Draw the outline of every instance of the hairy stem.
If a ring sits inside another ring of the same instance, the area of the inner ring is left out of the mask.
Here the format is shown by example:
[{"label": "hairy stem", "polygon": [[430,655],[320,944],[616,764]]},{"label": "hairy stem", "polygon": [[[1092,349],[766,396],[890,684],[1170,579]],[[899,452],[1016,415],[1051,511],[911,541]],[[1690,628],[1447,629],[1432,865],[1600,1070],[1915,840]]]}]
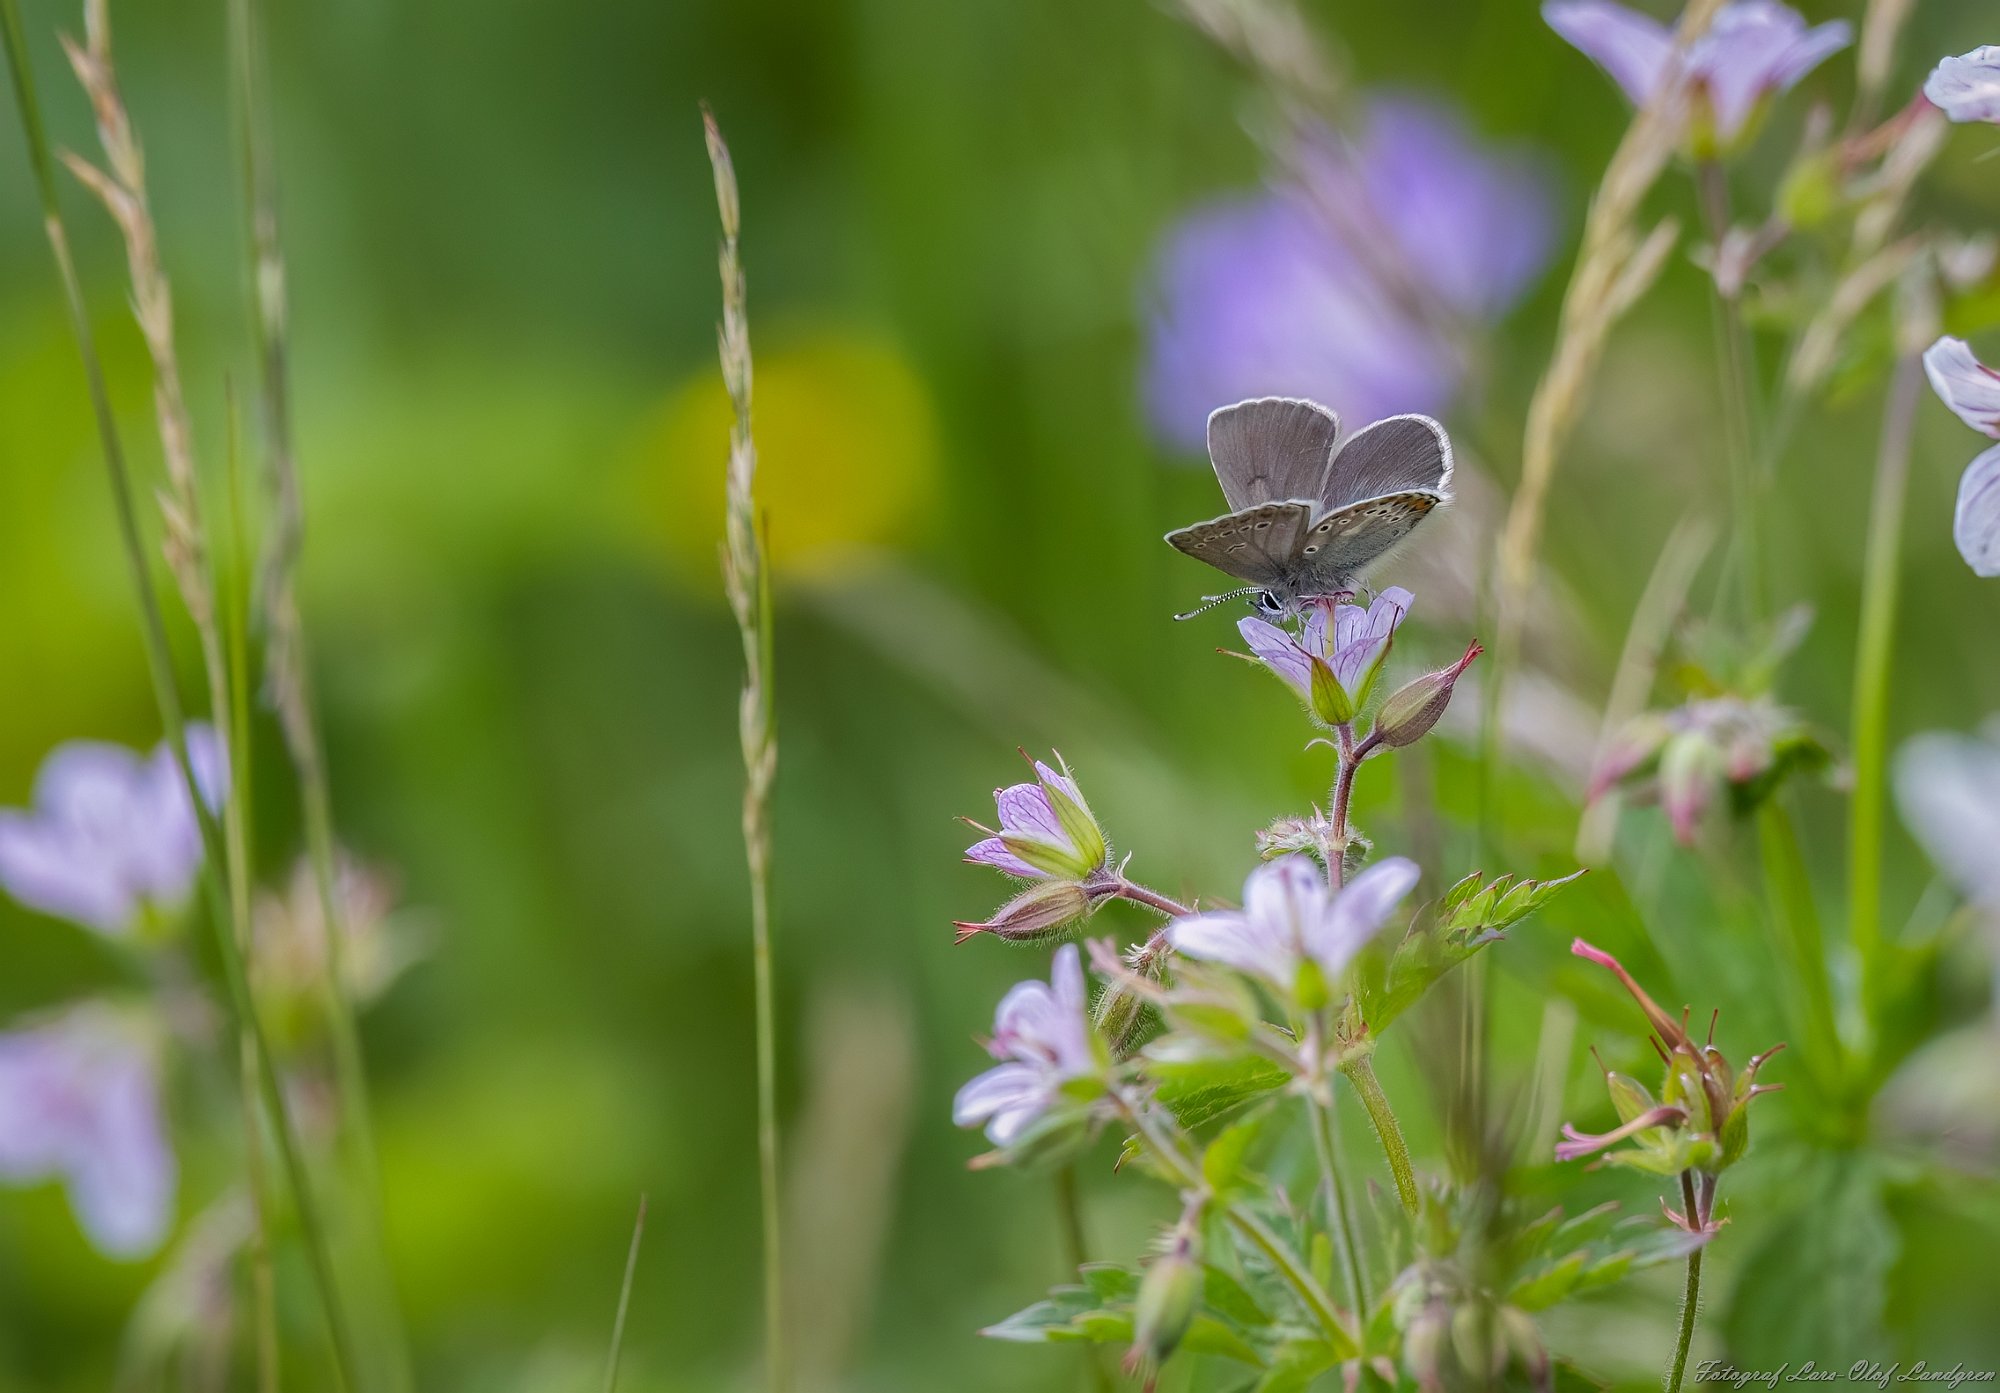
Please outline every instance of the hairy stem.
[{"label": "hairy stem", "polygon": [[1414,1215],[1418,1208],[1418,1194],[1409,1151],[1398,1121],[1372,1065],[1372,1057],[1362,1052],[1343,1062],[1340,1069],[1354,1087],[1381,1143],[1399,1197],[1406,1211]]},{"label": "hairy stem", "polygon": [[[1684,1292],[1675,1351],[1665,1382],[1666,1393],[1679,1393],[1681,1387],[1699,1308],[1701,1267],[1703,1248],[1696,1248],[1688,1257]],[[1699,1223],[1696,1215],[1696,1197],[1690,1172],[1683,1171],[1680,1178],[1684,1203],[1684,1212],[1690,1224]]]},{"label": "hairy stem", "polygon": [[1899,585],[1904,513],[1915,411],[1922,390],[1921,358],[1906,354],[1895,369],[1881,433],[1868,534],[1853,692],[1851,741],[1854,781],[1850,802],[1848,895],[1850,941],[1859,959],[1864,996],[1875,986],[1881,953],[1882,845],[1887,776],[1887,716]]},{"label": "hairy stem", "polygon": [[1121,878],[1116,891],[1119,897],[1147,906],[1170,918],[1183,918],[1192,916],[1197,912],[1192,908],[1149,888]]},{"label": "hairy stem", "polygon": [[1370,1304],[1351,1204],[1344,1185],[1331,1101],[1308,1096],[1307,1105],[1312,1117],[1314,1142],[1325,1190],[1329,1229],[1342,1266],[1350,1303],[1356,1313],[1357,1327],[1364,1328]]},{"label": "hairy stem", "polygon": [[[1232,1201],[1218,1200],[1228,1222],[1269,1260],[1336,1349],[1348,1353],[1359,1349],[1358,1341],[1343,1317],[1315,1279],[1307,1263],[1258,1216]],[[1199,1167],[1134,1099],[1121,1092],[1112,1094],[1120,1110],[1155,1155],[1184,1187],[1198,1190],[1206,1187]]]}]

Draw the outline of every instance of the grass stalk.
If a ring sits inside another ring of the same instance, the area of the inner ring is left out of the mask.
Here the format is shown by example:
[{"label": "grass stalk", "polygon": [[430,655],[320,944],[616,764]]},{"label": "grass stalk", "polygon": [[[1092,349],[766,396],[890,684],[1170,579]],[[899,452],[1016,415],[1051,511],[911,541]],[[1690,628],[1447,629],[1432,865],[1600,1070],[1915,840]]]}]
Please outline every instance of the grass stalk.
[{"label": "grass stalk", "polygon": [[333,1270],[328,1241],[261,1023],[254,1010],[244,960],[233,925],[226,879],[227,847],[221,828],[199,788],[188,754],[184,711],[174,675],[167,630],[137,516],[130,472],[56,194],[53,159],[35,91],[17,0],[0,0],[0,28],[50,246],[81,358],[112,495],[115,521],[140,610],[142,643],[165,734],[189,794],[204,849],[203,885],[233,1024],[249,1040],[259,1090],[294,1201],[328,1330],[340,1387],[353,1390],[354,1347]]},{"label": "grass stalk", "polygon": [[[1756,395],[1748,336],[1736,294],[1725,292],[1716,276],[1711,275],[1711,302],[1725,429],[1728,483],[1733,505],[1733,536],[1731,540],[1745,617],[1752,623],[1760,622],[1769,611],[1765,550],[1761,524],[1763,502],[1751,409]],[[1704,225],[1714,256],[1718,257],[1730,224],[1727,171],[1718,159],[1701,160],[1694,174]]]},{"label": "grass stalk", "polygon": [[778,756],[772,681],[773,641],[764,523],[755,494],[756,452],[751,423],[752,361],[748,329],[745,282],[739,249],[740,199],[729,151],[712,113],[703,107],[704,134],[714,178],[722,235],[719,263],[723,304],[718,336],[719,361],[733,411],[726,479],[727,504],[722,563],[725,585],[743,645],[744,681],[739,709],[739,736],[746,775],[741,817],[750,890],[758,1099],[758,1124],[763,1242],[766,1371],[768,1387],[778,1393],[789,1385],[783,1306],[779,1136],[776,1108],[775,1018],[770,900],[771,860],[771,798]]},{"label": "grass stalk", "polygon": [[630,1300],[648,1212],[648,1196],[641,1194],[623,1274],[607,1362],[603,1393],[615,1393]]}]

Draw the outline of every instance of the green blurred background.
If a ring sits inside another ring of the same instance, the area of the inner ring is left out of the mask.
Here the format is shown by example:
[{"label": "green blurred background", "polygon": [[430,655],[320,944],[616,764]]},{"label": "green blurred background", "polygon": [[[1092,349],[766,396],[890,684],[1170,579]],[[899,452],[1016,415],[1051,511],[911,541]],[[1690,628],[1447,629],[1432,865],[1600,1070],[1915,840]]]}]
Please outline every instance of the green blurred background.
[{"label": "green blurred background", "polygon": [[[975,1333],[1061,1276],[1046,1181],[964,1168],[980,1144],[947,1116],[1000,991],[1045,961],[985,940],[954,949],[948,920],[982,916],[1003,890],[957,855],[1023,746],[1061,746],[1136,872],[1173,892],[1230,896],[1250,861],[1249,830],[1322,794],[1324,771],[1282,689],[1213,655],[1226,624],[1169,622],[1208,582],[1157,539],[1215,507],[1207,470],[1151,444],[1138,404],[1145,274],[1159,234],[1194,200],[1261,180],[1243,73],[1168,11],[1130,0],[683,0],[347,2],[269,6],[309,529],[304,587],[344,841],[395,870],[428,952],[366,1020],[397,1288],[427,1390],[595,1388],[636,1196],[652,1196],[627,1343],[629,1389],[748,1387],[759,1310],[750,985],[734,727],[738,648],[714,572],[726,416],[713,366],[716,225],[696,101],[710,101],[732,142],[742,191],[766,493],[778,559],[777,939],[798,1337],[812,1368],[854,1390],[1075,1388],[1073,1354],[980,1342]],[[68,737],[159,738],[79,376],[11,116],[0,149],[0,800],[23,805],[44,751]],[[1786,1152],[1793,1116],[1743,1169],[1702,1344],[1744,1359],[1798,1357],[1867,1320],[1881,1356],[2000,1362],[1999,1206],[1983,1180],[1943,1181],[1908,1151]],[[1684,256],[1616,339],[1552,507],[1547,555],[1578,604],[1567,671],[1594,710],[1651,561],[1676,518],[1720,489],[1706,283]],[[1482,131],[1538,144],[1560,172],[1558,262],[1494,342],[1490,400],[1455,428],[1465,452],[1507,482],[1586,196],[1626,120],[1618,92],[1519,3],[1317,4],[1360,85],[1392,83],[1455,100]],[[204,450],[219,458],[226,381],[249,382],[221,4],[135,0],[114,7],[123,77],[147,150]],[[1657,855],[1651,943],[1611,869],[1493,954],[1503,1079],[1528,1069],[1546,997],[1576,990],[1575,1111],[1597,1106],[1584,1043],[1637,1059],[1636,1021],[1563,955],[1576,932],[1636,956],[1662,997],[1725,1005],[1725,1044],[1745,1053],[1777,1035],[1768,960],[1718,945],[1699,866]],[[1830,729],[1844,729],[1879,380],[1804,422],[1770,524],[1787,593],[1820,613],[1784,693]],[[1972,727],[2000,705],[1999,592],[1974,580],[1949,545],[1950,500],[1972,439],[1926,396],[1918,435],[1894,732]],[[158,1264],[112,1265],[88,1249],[56,1188],[0,1193],[0,1390],[107,1388],[127,1313]],[[89,935],[0,903],[0,1015],[69,999],[116,973]],[[1676,1279],[1666,1273],[1566,1318],[1556,1343],[1643,1387],[1668,1342]],[[147,441],[148,381],[110,225],[70,187],[77,250],[133,441]],[[1362,781],[1359,815],[1381,842],[1401,836],[1411,785],[1432,787],[1444,812],[1442,877],[1471,869],[1472,764],[1450,744]],[[1575,790],[1524,774],[1506,831],[1514,870],[1572,866]],[[1961,132],[1926,186],[1925,209],[1970,231],[2000,220],[1984,132]],[[1098,1245],[1129,1255],[1172,1202],[1148,1180],[1109,1175],[1109,1148],[1085,1169]],[[1981,0],[1925,0],[1910,26],[1896,88],[1911,89],[1936,55],[2000,38]],[[29,0],[26,16],[58,140],[86,144],[88,116],[53,43],[75,8]],[[297,846],[275,729],[259,730],[261,859],[275,882]],[[1837,924],[1842,799],[1815,789],[1803,804],[1824,900]],[[309,1294],[295,1261],[285,1270],[293,1387],[324,1387]],[[1406,1046],[1382,1064],[1422,1152],[1436,1156],[1437,1109]],[[1890,845],[1890,922],[1916,907],[1932,873],[1898,826]],[[225,1181],[221,1142],[185,1157],[184,1214]],[[1563,1177],[1566,1204],[1610,1194],[1649,1210],[1644,1178]],[[1808,103],[1783,108],[1751,163],[1774,177]],[[1980,1011],[1984,966],[1970,953],[1940,1022]],[[1859,1169],[1901,1167],[1860,1210],[1839,1208]],[[1420,643],[1456,651],[1474,621],[1432,615]],[[1837,99],[1853,72],[1842,57],[1809,84]],[[1686,180],[1669,176],[1659,203],[1687,211]]]}]

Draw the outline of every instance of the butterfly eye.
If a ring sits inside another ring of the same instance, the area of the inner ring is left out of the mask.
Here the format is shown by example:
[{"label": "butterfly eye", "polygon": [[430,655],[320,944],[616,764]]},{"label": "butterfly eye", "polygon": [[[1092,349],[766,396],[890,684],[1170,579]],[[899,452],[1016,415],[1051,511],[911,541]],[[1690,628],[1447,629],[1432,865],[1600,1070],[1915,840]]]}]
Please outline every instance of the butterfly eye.
[{"label": "butterfly eye", "polygon": [[1270,590],[1260,590],[1252,600],[1253,605],[1266,615],[1277,616],[1283,613],[1284,607],[1279,598]]}]

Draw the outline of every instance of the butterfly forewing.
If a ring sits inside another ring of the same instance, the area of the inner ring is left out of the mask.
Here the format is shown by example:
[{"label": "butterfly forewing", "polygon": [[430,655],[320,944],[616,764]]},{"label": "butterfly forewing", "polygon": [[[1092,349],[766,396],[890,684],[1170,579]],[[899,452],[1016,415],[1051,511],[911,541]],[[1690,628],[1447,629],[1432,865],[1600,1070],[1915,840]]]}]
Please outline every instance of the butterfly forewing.
[{"label": "butterfly forewing", "polygon": [[1313,506],[1301,500],[1264,503],[1168,534],[1167,541],[1181,551],[1250,584],[1268,586],[1286,583],[1297,571]]},{"label": "butterfly forewing", "polygon": [[1408,491],[1428,493],[1447,499],[1452,467],[1452,454],[1448,436],[1436,421],[1420,415],[1403,415],[1380,420],[1351,435],[1335,454],[1322,491],[1314,495],[1328,513],[1350,505]]},{"label": "butterfly forewing", "polygon": [[1393,549],[1446,497],[1435,490],[1411,490],[1360,500],[1313,520],[1300,547],[1298,587],[1301,594],[1328,593],[1350,587],[1363,570]]},{"label": "butterfly forewing", "polygon": [[1208,420],[1208,451],[1229,508],[1238,512],[1267,502],[1323,498],[1339,423],[1333,412],[1310,401],[1275,397],[1249,400],[1213,411]]}]

